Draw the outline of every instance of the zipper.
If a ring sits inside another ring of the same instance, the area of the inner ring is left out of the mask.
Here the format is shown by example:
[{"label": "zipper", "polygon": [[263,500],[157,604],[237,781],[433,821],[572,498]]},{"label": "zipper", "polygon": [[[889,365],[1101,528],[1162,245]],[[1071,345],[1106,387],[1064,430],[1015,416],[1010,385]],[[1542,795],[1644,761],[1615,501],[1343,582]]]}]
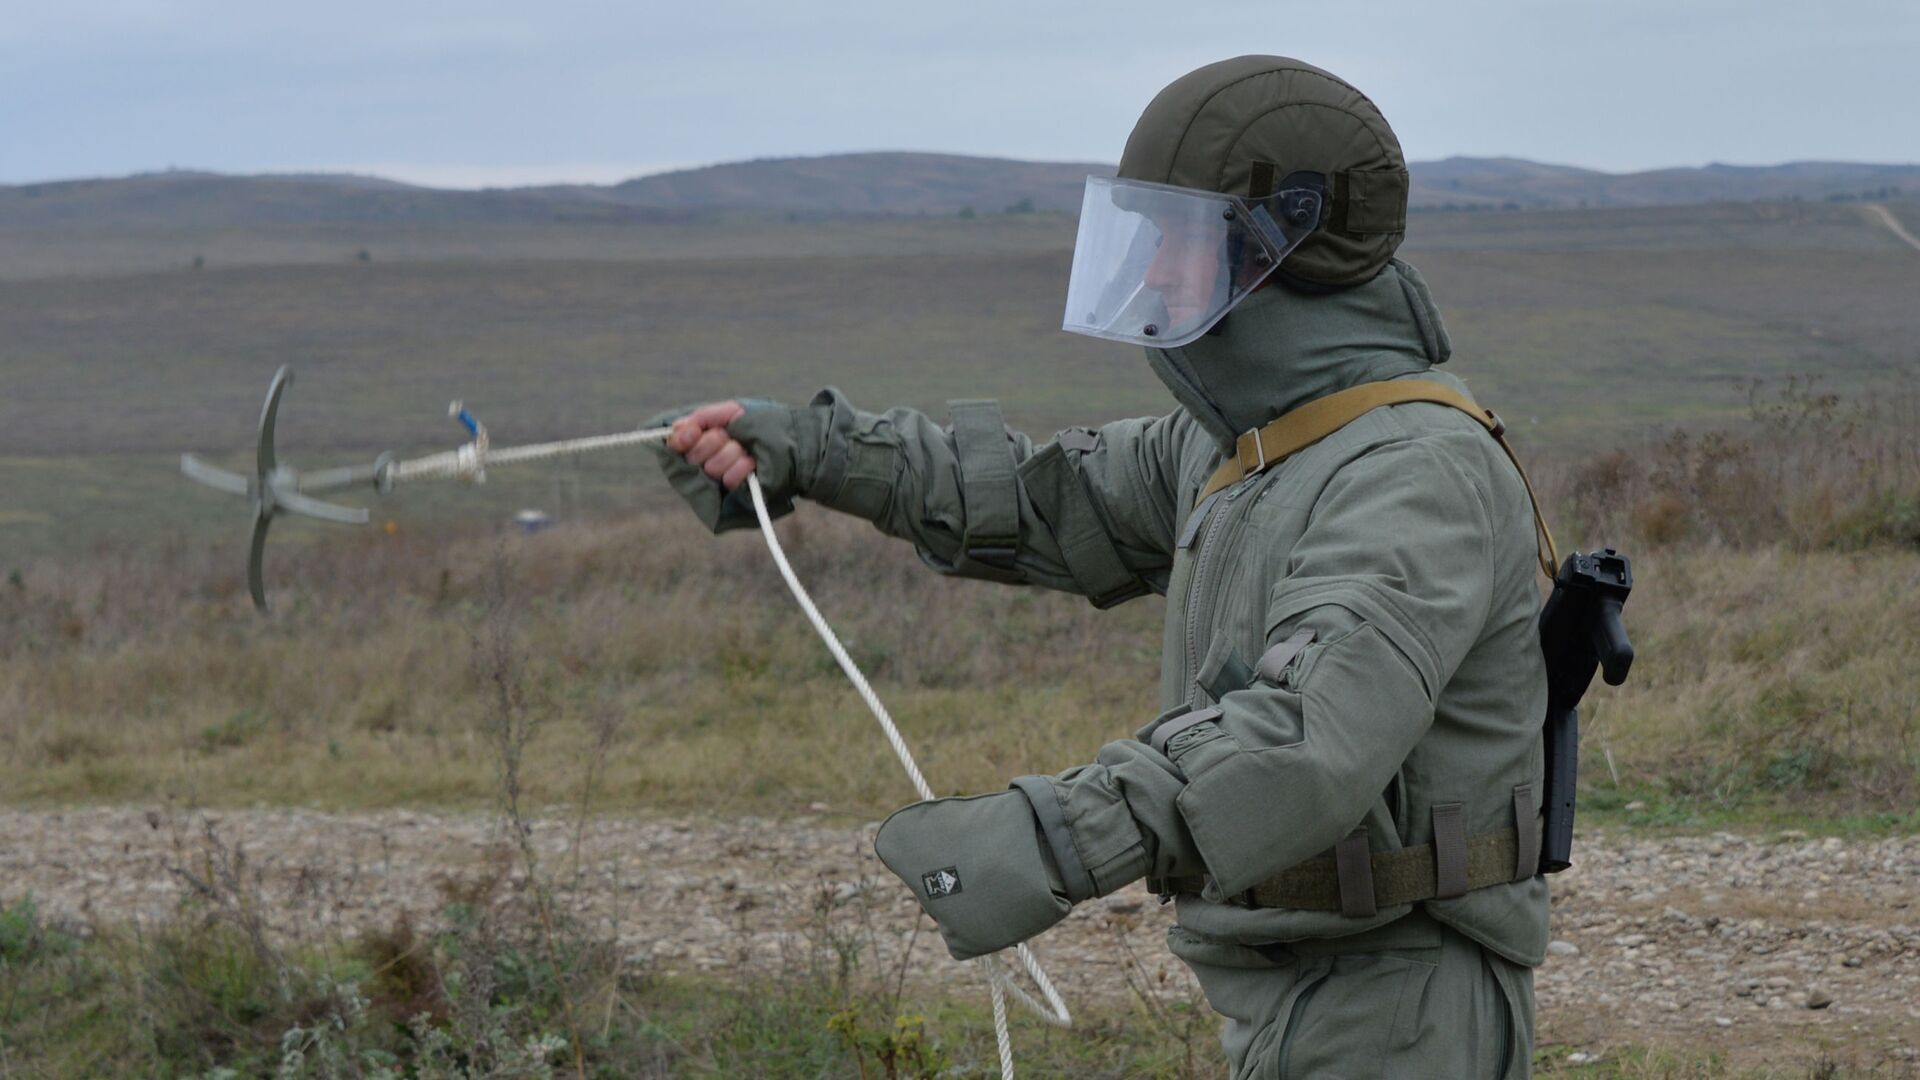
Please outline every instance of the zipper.
[{"label": "zipper", "polygon": [[1182,674],[1182,683],[1188,686],[1188,701],[1193,704],[1195,691],[1191,684],[1199,666],[1198,643],[1199,606],[1204,592],[1202,588],[1215,546],[1214,542],[1232,517],[1233,504],[1248,488],[1248,482],[1257,479],[1259,473],[1244,479],[1224,492],[1221,504],[1212,513],[1201,538],[1193,572],[1188,581],[1186,624],[1187,642],[1187,665]]},{"label": "zipper", "polygon": [[1285,1080],[1290,1062],[1290,1057],[1294,1042],[1299,1030],[1299,1022],[1308,1003],[1329,976],[1330,972],[1322,975],[1306,988],[1295,1000],[1290,1010],[1278,1055],[1276,1075],[1280,1080]]}]

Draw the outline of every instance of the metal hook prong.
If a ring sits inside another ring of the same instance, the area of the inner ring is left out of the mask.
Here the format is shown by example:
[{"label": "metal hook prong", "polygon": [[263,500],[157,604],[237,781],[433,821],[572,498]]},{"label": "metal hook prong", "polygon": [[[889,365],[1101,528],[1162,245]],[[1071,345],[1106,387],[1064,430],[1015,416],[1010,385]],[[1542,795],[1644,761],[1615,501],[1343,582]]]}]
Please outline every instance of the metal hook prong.
[{"label": "metal hook prong", "polygon": [[254,520],[249,549],[248,583],[256,608],[267,610],[263,566],[266,541],[273,518],[282,511],[343,524],[366,524],[370,517],[366,509],[341,506],[315,498],[310,494],[370,482],[379,490],[391,489],[391,454],[384,454],[371,466],[318,470],[306,476],[278,461],[276,443],[277,413],[283,393],[293,379],[292,367],[283,365],[274,375],[264,403],[257,432],[254,476],[249,477],[209,465],[191,453],[181,455],[181,470],[188,478],[222,491],[251,499]]}]

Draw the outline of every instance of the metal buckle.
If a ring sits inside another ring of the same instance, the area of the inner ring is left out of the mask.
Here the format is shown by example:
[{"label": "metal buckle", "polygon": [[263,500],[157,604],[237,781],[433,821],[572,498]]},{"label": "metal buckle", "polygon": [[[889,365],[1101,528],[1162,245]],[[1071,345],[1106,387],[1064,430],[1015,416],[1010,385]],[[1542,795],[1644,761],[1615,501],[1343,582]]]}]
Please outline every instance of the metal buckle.
[{"label": "metal buckle", "polygon": [[[1267,464],[1263,445],[1259,437],[1259,429],[1250,429],[1236,441],[1235,460],[1242,470],[1242,477],[1264,470]],[[1240,444],[1240,440],[1250,440],[1256,449],[1255,463],[1249,467]]]}]

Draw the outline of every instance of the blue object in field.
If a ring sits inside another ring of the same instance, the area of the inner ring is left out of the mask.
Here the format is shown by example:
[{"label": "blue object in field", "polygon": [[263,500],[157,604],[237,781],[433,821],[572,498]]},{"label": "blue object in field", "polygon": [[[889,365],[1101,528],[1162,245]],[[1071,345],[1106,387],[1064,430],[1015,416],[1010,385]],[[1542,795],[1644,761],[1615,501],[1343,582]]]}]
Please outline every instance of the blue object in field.
[{"label": "blue object in field", "polygon": [[461,402],[454,401],[450,410],[458,421],[468,432],[472,436],[478,438],[480,431],[480,425],[476,418],[465,408]]},{"label": "blue object in field", "polygon": [[514,523],[524,532],[530,534],[537,533],[551,527],[554,523],[551,516],[542,511],[535,509],[524,509],[514,516]]}]

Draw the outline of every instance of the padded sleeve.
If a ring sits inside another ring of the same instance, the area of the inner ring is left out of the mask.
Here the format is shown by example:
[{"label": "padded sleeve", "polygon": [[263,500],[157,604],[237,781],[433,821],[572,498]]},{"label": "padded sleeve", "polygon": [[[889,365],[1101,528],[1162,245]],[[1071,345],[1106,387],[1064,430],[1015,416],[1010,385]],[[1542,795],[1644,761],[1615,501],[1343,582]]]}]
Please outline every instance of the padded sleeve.
[{"label": "padded sleeve", "polygon": [[985,402],[955,402],[953,427],[943,426],[917,410],[895,409],[878,414],[860,411],[831,387],[813,398],[807,422],[820,434],[803,442],[821,448],[801,493],[823,504],[872,520],[883,532],[912,541],[928,564],[941,572],[1076,592],[1105,607],[1165,586],[1172,559],[1175,471],[1180,442],[1191,425],[1179,415],[1118,421],[1097,429],[1069,429],[1042,446],[998,423],[997,409]]}]

